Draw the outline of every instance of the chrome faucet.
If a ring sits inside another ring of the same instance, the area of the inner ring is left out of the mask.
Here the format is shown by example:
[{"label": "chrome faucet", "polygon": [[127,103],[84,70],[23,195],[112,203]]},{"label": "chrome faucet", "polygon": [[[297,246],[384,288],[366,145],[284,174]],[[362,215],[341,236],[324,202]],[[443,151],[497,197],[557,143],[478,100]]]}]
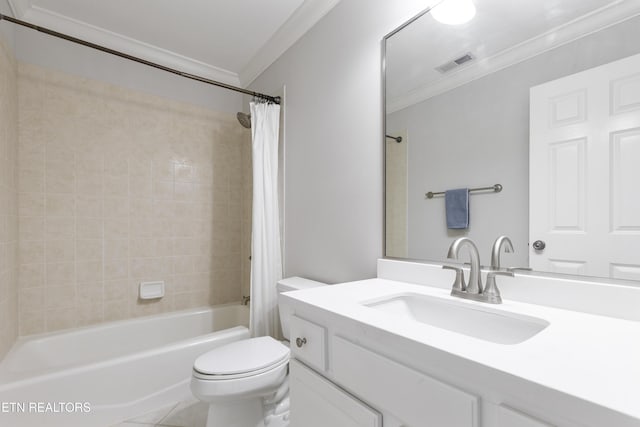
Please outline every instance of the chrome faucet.
[{"label": "chrome faucet", "polygon": [[[483,289],[482,281],[480,273],[480,259],[478,250],[473,241],[466,237],[462,237],[455,240],[450,246],[447,257],[453,259],[458,259],[458,253],[462,247],[467,246],[469,250],[471,264],[469,282],[464,289],[461,290],[461,293],[470,294],[475,294],[479,295],[482,293]],[[455,289],[452,289],[452,296],[454,293]],[[461,296],[456,292],[456,296]]]},{"label": "chrome faucet", "polygon": [[492,249],[491,262],[491,268],[494,270],[499,270],[501,266],[500,265],[500,255],[503,245],[506,253],[512,253],[514,250],[512,243],[509,237],[505,236],[501,236],[496,239],[493,245]]},{"label": "chrome faucet", "polygon": [[506,253],[512,253],[514,250],[512,243],[509,237],[505,236],[499,236],[494,243],[492,248],[491,265],[492,271],[487,274],[487,279],[485,292],[486,302],[498,304],[502,302],[501,295],[496,283],[495,276],[500,275],[514,277],[513,271],[509,270],[505,272],[503,271],[497,271],[501,269],[500,260],[501,248],[504,247]]},{"label": "chrome faucet", "polygon": [[[458,259],[458,253],[461,247],[466,246],[469,248],[471,263],[469,285],[465,286],[463,269],[461,267],[443,266],[444,269],[451,269],[456,271],[456,278],[451,291],[451,295],[459,297],[487,303],[498,304],[502,302],[500,294],[495,281],[495,275],[514,276],[513,272],[507,271],[490,271],[487,275],[487,286],[483,290],[479,253],[475,244],[469,238],[463,237],[455,240],[451,245],[448,252],[448,258]],[[511,242],[508,238],[503,236],[495,242],[493,254],[499,254],[503,242],[507,242],[512,251],[513,249]],[[493,265],[493,256],[492,258],[492,267]]]}]

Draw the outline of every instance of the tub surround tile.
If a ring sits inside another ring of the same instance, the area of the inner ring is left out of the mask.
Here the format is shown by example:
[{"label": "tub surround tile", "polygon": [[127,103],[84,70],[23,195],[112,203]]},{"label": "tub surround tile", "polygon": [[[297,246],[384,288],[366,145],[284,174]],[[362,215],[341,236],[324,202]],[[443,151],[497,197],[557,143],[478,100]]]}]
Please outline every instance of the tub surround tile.
[{"label": "tub surround tile", "polygon": [[46,217],[45,222],[45,238],[49,240],[74,239],[76,236],[76,224],[75,217]]},{"label": "tub surround tile", "polygon": [[45,214],[45,200],[44,193],[24,193],[19,196],[18,200],[19,204],[18,213],[21,216],[32,216],[43,217]]},{"label": "tub surround tile", "polygon": [[95,281],[100,281],[102,284],[103,276],[103,272],[104,268],[101,258],[96,260],[90,261],[80,261],[76,263],[76,273],[75,282],[79,284],[88,283]]},{"label": "tub surround tile", "polygon": [[37,287],[35,288],[30,288],[20,289],[19,296],[19,303],[20,313],[27,312],[31,313],[39,311],[43,311],[45,307],[45,289],[42,287]]},{"label": "tub surround tile", "polygon": [[75,283],[75,263],[71,262],[72,263],[47,263],[45,273],[45,287],[60,286],[71,284]]},{"label": "tub surround tile", "polygon": [[[19,329],[19,257],[33,254],[35,258],[39,250],[34,247],[25,252],[19,252],[19,235],[18,218],[19,212],[31,208],[34,216],[43,216],[43,200],[35,196],[19,204],[18,197],[20,173],[17,166],[19,157],[18,138],[18,79],[17,66],[12,50],[0,42],[0,197],[0,362],[18,337]],[[28,153],[24,159],[35,168],[41,167],[43,151],[31,142]],[[35,172],[25,175],[25,187],[42,189],[42,173]],[[35,220],[27,228],[25,236],[34,236],[37,240],[42,237],[43,229],[42,221]],[[34,269],[34,279],[39,280]]]},{"label": "tub surround tile", "polygon": [[[21,334],[38,333],[195,307],[239,301],[247,279],[247,243],[250,239],[250,219],[251,163],[250,132],[240,127],[233,115],[192,106],[26,64],[17,64],[19,123],[19,148],[14,159],[17,188],[16,209],[19,220],[19,250],[20,292],[31,299],[20,305]],[[147,280],[165,280],[166,295],[162,300],[142,301],[138,299],[138,283]]]},{"label": "tub surround tile", "polygon": [[76,252],[76,242],[73,240],[46,240],[45,255],[47,262],[56,263],[71,262],[75,262]]},{"label": "tub surround tile", "polygon": [[98,281],[97,282],[85,283],[79,283],[76,288],[77,295],[76,296],[78,306],[82,307],[85,306],[94,306],[98,305],[102,306],[102,302],[106,299],[106,284]]},{"label": "tub surround tile", "polygon": [[53,217],[72,217],[76,215],[76,202],[75,195],[63,194],[53,194],[47,193],[45,198],[46,204],[46,216]]},{"label": "tub surround tile", "polygon": [[31,169],[35,166],[28,163],[23,163],[22,167],[19,171],[19,175],[18,180],[19,186],[18,188],[21,193],[44,193],[44,178],[45,176],[44,169]]},{"label": "tub surround tile", "polygon": [[105,260],[104,264],[103,275],[104,280],[125,279],[129,277],[129,260],[126,258],[122,258],[118,259],[109,259]]},{"label": "tub surround tile", "polygon": [[123,320],[127,319],[131,317],[129,299],[125,299],[115,300],[104,300],[104,321],[110,321]]},{"label": "tub surround tile", "polygon": [[[76,252],[76,261],[98,260],[102,261],[103,257],[103,248],[104,244],[102,239],[87,239],[85,240],[76,240],[75,244]],[[102,269],[100,269],[101,274]]]},{"label": "tub surround tile", "polygon": [[40,240],[27,240],[19,242],[19,246],[18,259],[19,264],[27,264],[32,263],[43,264],[45,261],[45,242]]},{"label": "tub surround tile", "polygon": [[18,269],[19,285],[19,289],[37,288],[44,287],[45,281],[45,263],[36,262],[36,263],[27,264],[27,263],[20,264],[19,271]]},{"label": "tub surround tile", "polygon": [[103,202],[102,198],[91,195],[87,196],[83,195],[78,192],[76,195],[76,213],[79,220],[83,218],[100,220],[103,216]]},{"label": "tub surround tile", "polygon": [[58,308],[56,309],[50,309],[45,311],[45,327],[47,332],[50,331],[73,328],[78,326],[79,320],[75,310],[71,310],[67,308],[62,309]]},{"label": "tub surround tile", "polygon": [[19,235],[20,241],[31,240],[44,240],[45,234],[45,224],[44,217],[21,216],[20,219]]},{"label": "tub surround tile", "polygon": [[77,316],[77,326],[87,326],[96,324],[100,323],[104,321],[104,309],[102,300],[98,300],[99,302],[95,303],[85,304],[79,305],[76,312]]},{"label": "tub surround tile", "polygon": [[110,302],[115,300],[120,303],[127,300],[131,286],[129,280],[123,279],[124,280],[105,281],[103,286],[105,302]]},{"label": "tub surround tile", "polygon": [[104,236],[104,222],[102,218],[96,217],[76,217],[76,239],[98,239],[102,240]]},{"label": "tub surround tile", "polygon": [[41,308],[36,311],[25,311],[21,310],[19,320],[19,335],[25,335],[38,334],[46,331],[45,322],[45,313]]},{"label": "tub surround tile", "polygon": [[51,163],[47,162],[45,166],[45,191],[48,193],[63,193],[72,194],[75,192],[76,176],[75,172],[69,163]]}]

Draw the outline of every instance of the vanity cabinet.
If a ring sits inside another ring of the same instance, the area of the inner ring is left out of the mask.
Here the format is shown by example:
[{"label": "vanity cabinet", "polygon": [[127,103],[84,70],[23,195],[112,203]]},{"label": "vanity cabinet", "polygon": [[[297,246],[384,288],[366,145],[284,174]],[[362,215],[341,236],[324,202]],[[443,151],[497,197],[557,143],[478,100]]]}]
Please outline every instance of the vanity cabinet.
[{"label": "vanity cabinet", "polygon": [[[360,399],[380,410],[391,414],[400,421],[402,426],[415,426],[478,427],[478,398],[457,388],[404,366],[338,336],[331,336],[331,366],[327,365],[328,348],[327,328],[297,316],[291,316],[291,345],[293,358],[290,365],[291,411],[292,427],[305,427],[314,425],[338,427],[365,426],[383,426],[381,415],[364,403]],[[383,425],[389,427],[400,425],[395,421]],[[342,388],[354,393],[355,397]]]},{"label": "vanity cabinet", "polygon": [[294,359],[290,363],[291,420],[291,427],[382,427],[382,419],[380,414],[313,371]]},{"label": "vanity cabinet", "polygon": [[575,427],[566,423],[550,424],[500,402],[495,403],[460,387],[406,366],[369,349],[357,340],[344,337],[343,332],[297,316],[291,316],[291,340],[292,358],[290,363],[291,427],[357,427],[361,426],[382,427]]}]

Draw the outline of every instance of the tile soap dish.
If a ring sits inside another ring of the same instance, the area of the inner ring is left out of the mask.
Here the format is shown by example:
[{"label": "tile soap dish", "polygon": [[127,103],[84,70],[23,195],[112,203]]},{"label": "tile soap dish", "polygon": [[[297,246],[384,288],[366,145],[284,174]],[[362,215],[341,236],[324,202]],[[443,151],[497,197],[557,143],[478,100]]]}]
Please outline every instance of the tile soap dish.
[{"label": "tile soap dish", "polygon": [[162,298],[165,294],[165,286],[164,281],[158,281],[154,282],[141,282],[139,286],[139,298],[143,300],[155,299]]}]

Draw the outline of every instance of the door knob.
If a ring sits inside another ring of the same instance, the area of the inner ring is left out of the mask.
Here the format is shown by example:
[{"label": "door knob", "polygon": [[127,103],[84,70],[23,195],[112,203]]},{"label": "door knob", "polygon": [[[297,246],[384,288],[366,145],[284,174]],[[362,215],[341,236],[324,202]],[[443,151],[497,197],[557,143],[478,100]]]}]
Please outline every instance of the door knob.
[{"label": "door knob", "polygon": [[296,344],[298,348],[301,348],[304,344],[308,343],[307,342],[306,338],[299,338],[299,336],[296,340]]},{"label": "door knob", "polygon": [[532,244],[533,248],[537,251],[541,251],[545,249],[546,245],[545,241],[537,240]]}]

